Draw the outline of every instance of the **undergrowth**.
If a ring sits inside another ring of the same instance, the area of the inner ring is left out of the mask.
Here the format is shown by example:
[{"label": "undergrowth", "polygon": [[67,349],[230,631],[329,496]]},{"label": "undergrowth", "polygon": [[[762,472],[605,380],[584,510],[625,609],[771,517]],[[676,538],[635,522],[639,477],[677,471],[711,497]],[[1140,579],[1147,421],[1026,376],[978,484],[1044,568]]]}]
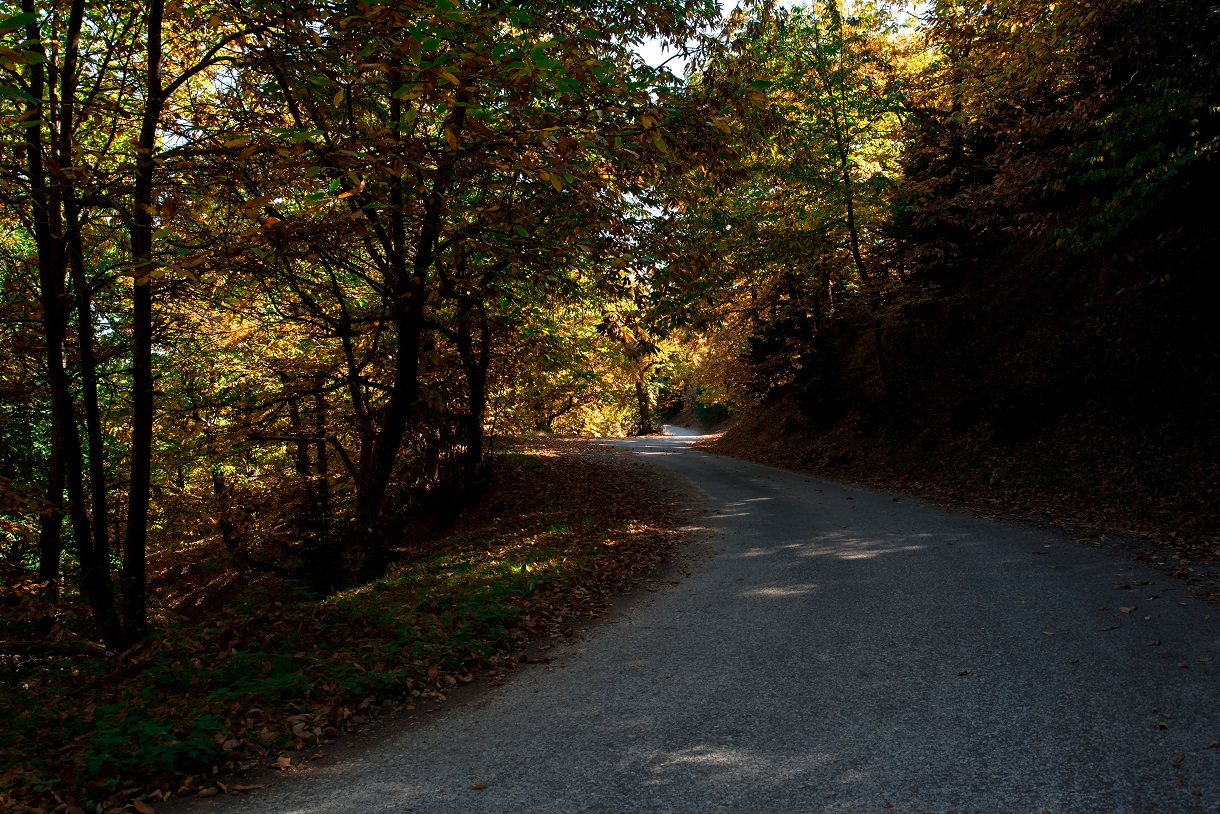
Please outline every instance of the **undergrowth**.
[{"label": "undergrowth", "polygon": [[211,776],[253,764],[280,750],[313,748],[371,718],[428,699],[442,700],[453,687],[473,681],[479,672],[506,668],[518,659],[514,652],[530,636],[568,634],[573,617],[597,615],[625,579],[657,564],[677,525],[639,471],[556,442],[515,449],[500,457],[498,483],[475,512],[445,534],[406,553],[384,579],[325,597],[278,578],[249,576],[229,600],[202,617],[169,617],[152,641],[133,652],[109,658],[0,656],[0,719],[7,737],[0,744],[0,808],[17,811],[119,810],[138,798],[145,807],[180,794],[216,794]]}]

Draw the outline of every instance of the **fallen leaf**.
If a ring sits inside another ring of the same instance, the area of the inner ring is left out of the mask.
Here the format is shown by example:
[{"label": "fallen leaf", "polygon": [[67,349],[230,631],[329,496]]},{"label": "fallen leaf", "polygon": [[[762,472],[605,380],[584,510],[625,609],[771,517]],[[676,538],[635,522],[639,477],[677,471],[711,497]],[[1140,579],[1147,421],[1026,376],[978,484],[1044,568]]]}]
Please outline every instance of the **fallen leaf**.
[{"label": "fallen leaf", "polygon": [[1188,661],[1180,661],[1177,666],[1181,669],[1187,669],[1191,666]]},{"label": "fallen leaf", "polygon": [[1134,605],[1130,606],[1120,606],[1119,611],[1125,614],[1129,614],[1133,612],[1137,609],[1137,606]]},{"label": "fallen leaf", "polygon": [[205,798],[209,798],[217,795],[221,792],[216,787],[201,789],[197,794],[198,797]]},{"label": "fallen leaf", "polygon": [[1154,639],[1149,641],[1148,646],[1159,646],[1161,643],[1159,639]]},{"label": "fallen leaf", "polygon": [[1185,753],[1179,753],[1173,757],[1171,761],[1171,765],[1175,768],[1181,767],[1185,757]]},{"label": "fallen leaf", "polygon": [[228,793],[229,789],[225,784],[219,781],[216,781],[216,785],[223,793]]},{"label": "fallen leaf", "polygon": [[325,753],[319,752],[312,755],[308,758],[311,761],[315,761],[326,757]]},{"label": "fallen leaf", "polygon": [[1117,625],[1110,625],[1101,629],[1102,632],[1110,631],[1118,629],[1120,627]]},{"label": "fallen leaf", "polygon": [[281,770],[285,770],[291,767],[293,761],[288,757],[279,757],[271,767],[280,769]]},{"label": "fallen leaf", "polygon": [[237,784],[233,786],[233,791],[238,792],[246,792],[265,787],[261,784]]},{"label": "fallen leaf", "polygon": [[222,749],[229,751],[236,748],[236,747],[240,746],[240,740],[234,739],[230,739],[225,741],[222,745]]},{"label": "fallen leaf", "polygon": [[145,802],[137,799],[133,801],[133,806],[135,810],[141,814],[155,814],[155,810],[152,806]]},{"label": "fallen leaf", "polygon": [[1070,659],[1070,664],[1075,664],[1079,663],[1080,659],[1078,658],[1074,658]]},{"label": "fallen leaf", "polygon": [[891,809],[894,807],[892,803],[888,801],[887,801],[881,806],[885,809]]},{"label": "fallen leaf", "polygon": [[968,670],[962,670],[957,673],[957,676],[962,677],[962,676],[966,676],[970,673],[969,672]]},{"label": "fallen leaf", "polygon": [[481,782],[477,782],[469,785],[468,788],[472,790],[483,790],[487,788],[488,784]]},{"label": "fallen leaf", "polygon": [[665,679],[670,679],[672,678],[672,674],[666,674],[665,677]]},{"label": "fallen leaf", "polygon": [[1158,729],[1162,730],[1166,730],[1169,728],[1167,723],[1162,722],[1158,724]]},{"label": "fallen leaf", "polygon": [[1053,631],[1042,631],[1043,635],[1047,636],[1051,636],[1055,635]]}]

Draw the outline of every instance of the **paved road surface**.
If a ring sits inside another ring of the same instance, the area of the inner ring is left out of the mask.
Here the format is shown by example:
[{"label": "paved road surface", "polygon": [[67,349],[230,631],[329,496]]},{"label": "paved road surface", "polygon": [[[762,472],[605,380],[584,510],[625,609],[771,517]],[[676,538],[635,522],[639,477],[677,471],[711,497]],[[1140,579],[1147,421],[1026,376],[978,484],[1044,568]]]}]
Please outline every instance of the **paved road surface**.
[{"label": "paved road surface", "polygon": [[705,493],[714,535],[696,548],[689,579],[633,602],[634,609],[563,652],[553,672],[534,668],[480,697],[457,705],[295,782],[285,782],[241,798],[224,798],[224,810],[291,813],[549,814],[553,812],[947,813],[1220,812],[1220,631],[1217,608],[1189,598],[1182,584],[1117,552],[1098,549],[1051,532],[1009,526],[688,449],[688,437],[620,441],[620,445],[675,471]]}]

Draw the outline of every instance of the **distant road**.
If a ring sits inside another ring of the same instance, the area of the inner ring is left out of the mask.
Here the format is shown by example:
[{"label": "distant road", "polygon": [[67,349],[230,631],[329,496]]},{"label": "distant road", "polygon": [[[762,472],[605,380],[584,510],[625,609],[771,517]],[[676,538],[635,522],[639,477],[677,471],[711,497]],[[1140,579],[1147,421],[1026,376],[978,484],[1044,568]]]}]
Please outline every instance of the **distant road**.
[{"label": "distant road", "polygon": [[614,441],[615,446],[670,469],[705,497],[712,537],[694,545],[689,578],[633,601],[634,608],[561,653],[554,664],[526,671],[502,686],[318,769],[313,775],[225,801],[219,808],[270,813],[556,814],[560,812],[814,814],[825,812],[901,812],[982,814],[1220,812],[1220,633],[1216,608],[1188,597],[1184,585],[1117,552],[1085,546],[1060,534],[953,514],[901,499],[688,449],[691,435]]}]

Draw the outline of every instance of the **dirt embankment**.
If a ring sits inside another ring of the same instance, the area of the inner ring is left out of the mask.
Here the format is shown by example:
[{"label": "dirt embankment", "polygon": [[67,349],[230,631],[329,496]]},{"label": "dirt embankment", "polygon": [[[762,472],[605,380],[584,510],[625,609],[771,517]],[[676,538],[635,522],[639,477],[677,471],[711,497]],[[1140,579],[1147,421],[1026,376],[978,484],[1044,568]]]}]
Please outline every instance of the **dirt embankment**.
[{"label": "dirt embankment", "polygon": [[1215,239],[1170,256],[1146,253],[1083,265],[1061,253],[1007,250],[973,275],[923,288],[912,285],[876,319],[843,320],[807,354],[792,383],[775,391],[707,447],[737,457],[917,494],[982,513],[1044,519],[1094,535],[1118,535],[1146,542],[1158,560],[1180,565],[1182,576],[1196,580],[1198,591],[1216,593],[1220,572],[1220,325],[1211,308],[1220,292],[1218,276],[1200,271],[1218,253]]}]

